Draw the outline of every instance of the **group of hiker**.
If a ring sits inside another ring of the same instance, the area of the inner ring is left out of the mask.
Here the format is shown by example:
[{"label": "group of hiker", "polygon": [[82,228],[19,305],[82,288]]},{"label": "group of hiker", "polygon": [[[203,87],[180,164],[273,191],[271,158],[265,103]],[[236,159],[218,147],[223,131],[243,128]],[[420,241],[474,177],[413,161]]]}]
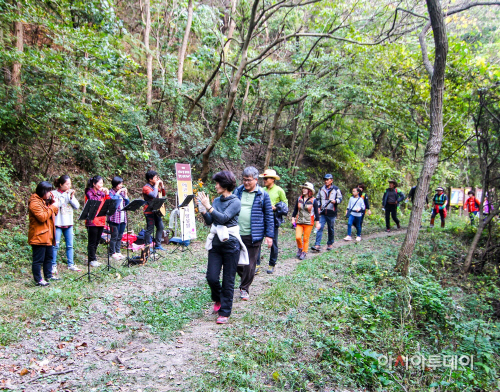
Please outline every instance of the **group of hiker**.
[{"label": "group of hiker", "polygon": [[[211,227],[205,246],[208,256],[206,277],[214,304],[214,312],[218,314],[217,323],[226,324],[231,314],[236,273],[240,278],[240,297],[243,301],[250,299],[250,288],[255,276],[260,273],[261,247],[263,242],[270,250],[268,274],[274,273],[279,251],[278,246],[279,230],[288,212],[288,201],[284,190],[275,183],[280,179],[275,170],[267,169],[261,175],[255,167],[249,166],[242,171],[242,185],[237,187],[236,176],[230,171],[220,171],[212,177],[218,197],[213,200],[203,192],[197,193],[196,202],[205,223]],[[46,181],[39,183],[29,202],[29,226],[28,241],[33,251],[32,271],[36,285],[47,286],[51,280],[59,280],[57,268],[57,255],[62,235],[65,239],[68,270],[81,271],[74,263],[73,248],[73,212],[80,207],[69,176],[65,175],[56,180],[54,186]],[[327,227],[326,251],[333,249],[336,219],[343,197],[341,190],[335,185],[331,174],[326,174],[323,179],[324,183],[317,192],[312,183],[306,182],[300,185],[300,194],[295,201],[291,219],[295,232],[298,259],[304,260],[308,253],[311,233],[316,229],[312,252],[322,252],[323,230]],[[120,249],[127,219],[123,209],[130,201],[122,178],[116,176],[111,180],[111,189],[104,188],[104,179],[99,175],[89,179],[85,192],[85,202],[92,200],[100,201],[102,206],[106,199],[116,200],[116,212],[106,220],[106,215],[85,221],[88,234],[88,266],[99,267],[96,254],[104,228],[107,222],[110,230],[109,252],[112,259],[123,259]],[[165,250],[161,245],[163,229],[162,215],[147,209],[151,201],[165,195],[165,186],[155,171],[150,170],[145,175],[146,183],[142,189],[146,226],[144,238],[147,245],[151,243],[156,250]],[[356,241],[360,241],[364,217],[371,214],[370,203],[364,183],[351,187],[351,195],[345,209],[345,216],[347,220],[347,234],[344,241],[352,241],[352,225],[356,228]],[[391,217],[399,230],[400,222],[397,216],[398,205],[405,200],[405,195],[399,189],[396,181],[390,180],[382,199],[382,206],[385,211],[386,230],[391,231]],[[431,228],[436,216],[440,215],[442,228],[445,224],[448,200],[443,188],[438,187],[432,201]],[[472,219],[477,213],[479,206],[473,192],[470,192],[466,205]],[[413,201],[415,194],[415,187],[410,191],[409,198]],[[259,178],[263,180],[263,188],[258,184]],[[156,236],[151,238],[155,228]]]}]

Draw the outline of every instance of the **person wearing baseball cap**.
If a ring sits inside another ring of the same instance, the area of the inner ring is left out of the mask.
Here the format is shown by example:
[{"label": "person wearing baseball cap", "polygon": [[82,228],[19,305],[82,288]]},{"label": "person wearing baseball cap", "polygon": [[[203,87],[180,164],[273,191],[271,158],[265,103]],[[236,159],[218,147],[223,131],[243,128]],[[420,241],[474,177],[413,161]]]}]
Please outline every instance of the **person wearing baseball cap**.
[{"label": "person wearing baseball cap", "polygon": [[441,219],[441,228],[445,228],[445,220],[447,213],[446,207],[448,203],[448,199],[446,194],[444,192],[444,188],[438,187],[434,196],[432,200],[433,204],[433,207],[431,216],[430,227],[434,227],[434,223],[436,215],[439,214]]},{"label": "person wearing baseball cap", "polygon": [[314,196],[314,186],[309,181],[300,186],[301,188],[301,196],[297,199],[292,216],[292,223],[296,228],[296,240],[298,248],[296,257],[302,260],[306,257],[309,245],[309,238],[315,223],[316,225],[316,230],[320,228],[318,203]]},{"label": "person wearing baseball cap", "polygon": [[[288,201],[284,190],[274,182],[280,179],[275,170],[267,169],[263,173],[258,176],[264,180],[264,191],[269,194],[274,213],[277,214],[277,210],[276,205],[281,202],[288,206]],[[272,274],[274,271],[278,257],[278,245],[279,223],[277,226],[277,219],[275,219],[274,236],[270,254],[269,267],[267,271],[268,274]],[[259,255],[255,274],[260,273],[260,253]]]},{"label": "person wearing baseball cap", "polygon": [[397,208],[400,202],[402,202],[405,198],[405,194],[397,189],[397,182],[394,180],[389,180],[389,188],[387,188],[383,196],[382,205],[385,210],[386,231],[390,233],[390,228],[391,216],[396,224],[398,229],[401,228],[399,219],[397,217]]},{"label": "person wearing baseball cap", "polygon": [[315,245],[311,247],[311,251],[320,252],[321,250],[321,242],[325,225],[326,224],[328,228],[328,237],[326,250],[330,250],[333,248],[334,238],[334,227],[337,214],[337,206],[341,203],[343,198],[340,190],[337,186],[333,185],[333,175],[328,173],[324,177],[324,186],[321,187],[316,197],[318,201],[320,216],[320,228],[317,232],[316,236]]}]

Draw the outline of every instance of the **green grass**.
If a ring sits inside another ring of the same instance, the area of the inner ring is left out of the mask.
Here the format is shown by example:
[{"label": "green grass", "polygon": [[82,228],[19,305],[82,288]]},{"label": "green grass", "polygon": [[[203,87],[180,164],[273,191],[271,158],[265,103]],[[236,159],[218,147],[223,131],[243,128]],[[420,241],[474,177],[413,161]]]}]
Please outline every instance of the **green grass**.
[{"label": "green grass", "polygon": [[[130,275],[140,276],[153,268],[162,271],[175,271],[180,274],[194,265],[204,266],[206,259],[206,252],[200,245],[194,252],[194,258],[189,252],[170,254],[173,247],[169,247],[168,255],[155,263],[149,263],[144,266],[128,268],[121,266],[121,262],[112,262],[118,269],[112,273],[98,272],[99,277],[89,283],[86,278],[74,280],[84,273],[69,272],[63,267],[59,268],[62,280],[43,288],[34,285],[31,269],[31,248],[27,243],[26,233],[20,228],[15,228],[0,233],[0,345],[6,345],[32,336],[33,333],[41,328],[60,326],[67,329],[68,335],[72,334],[71,320],[80,316],[97,297],[106,295],[106,288]],[[86,261],[86,232],[83,223],[79,222],[75,227],[75,263],[83,268]],[[65,265],[64,241],[62,241],[58,259],[58,265]],[[97,250],[101,261],[105,261],[106,247],[101,244]],[[135,217],[130,225],[136,229],[143,225],[141,217]],[[199,239],[206,238],[206,228],[199,225]]]},{"label": "green grass", "polygon": [[[486,298],[499,296],[498,282],[493,274],[473,277],[467,282],[460,282],[455,274],[458,269],[457,258],[466,249],[454,233],[458,221],[445,230],[424,230],[419,238],[410,278],[404,280],[393,272],[394,262],[402,237],[388,237],[341,248],[301,262],[293,274],[274,279],[270,288],[248,305],[248,311],[241,321],[226,330],[220,344],[215,373],[206,372],[202,380],[193,380],[193,390],[233,391],[285,391],[328,390],[335,387],[387,391],[449,390],[454,391],[496,390],[500,360],[500,323],[492,318],[492,309]],[[427,358],[432,354],[455,355],[472,354],[476,357],[474,370],[459,365],[457,369],[439,368],[431,370],[390,368],[379,364],[379,356],[384,355],[396,358],[398,354],[412,356],[420,354]]]}]

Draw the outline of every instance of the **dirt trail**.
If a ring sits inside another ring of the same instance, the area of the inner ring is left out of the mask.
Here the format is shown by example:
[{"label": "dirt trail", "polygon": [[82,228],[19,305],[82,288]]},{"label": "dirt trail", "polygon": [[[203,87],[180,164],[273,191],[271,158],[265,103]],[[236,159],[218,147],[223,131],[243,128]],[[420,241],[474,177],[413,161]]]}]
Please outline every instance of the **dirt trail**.
[{"label": "dirt trail", "polygon": [[[105,385],[107,390],[138,391],[147,388],[157,391],[176,391],[185,390],[184,380],[188,377],[199,375],[204,371],[202,353],[215,352],[217,343],[225,328],[229,328],[244,315],[249,304],[268,288],[272,279],[292,273],[300,261],[292,258],[279,261],[274,274],[268,275],[264,271],[256,277],[252,286],[250,301],[244,302],[239,299],[239,291],[235,290],[233,312],[228,325],[217,325],[210,307],[201,318],[192,320],[178,336],[169,342],[164,342],[149,331],[149,326],[133,321],[130,316],[131,307],[125,300],[132,289],[138,296],[169,290],[170,295],[177,296],[177,288],[196,286],[200,280],[204,280],[204,271],[198,266],[189,267],[182,275],[153,267],[145,268],[140,276],[132,275],[107,287],[105,294],[91,303],[88,308],[88,317],[72,322],[71,328],[76,332],[71,342],[65,342],[68,332],[67,328],[48,328],[37,336],[0,349],[0,388],[28,391],[76,390],[82,391],[100,389]],[[380,232],[363,237],[363,242],[372,239],[404,234],[404,229],[390,233]],[[355,246],[356,242],[341,241],[335,242],[334,247]],[[310,258],[318,255],[311,253],[306,257]],[[57,324],[57,319],[51,321]]]}]

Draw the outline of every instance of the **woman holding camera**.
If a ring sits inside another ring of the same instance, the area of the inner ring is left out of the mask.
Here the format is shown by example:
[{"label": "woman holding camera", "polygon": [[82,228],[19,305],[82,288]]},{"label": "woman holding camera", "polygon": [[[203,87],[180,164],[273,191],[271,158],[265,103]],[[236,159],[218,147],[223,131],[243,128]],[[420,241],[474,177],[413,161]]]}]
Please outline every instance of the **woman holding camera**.
[{"label": "woman holding camera", "polygon": [[[48,181],[43,181],[37,185],[35,193],[31,195],[29,202],[29,223],[28,242],[32,247],[33,256],[32,269],[33,275],[36,285],[41,286],[49,286],[49,280],[58,280],[58,278],[52,276],[53,245],[55,244],[55,228],[54,219],[59,210],[59,204],[58,199],[53,197],[52,193],[53,187]],[[44,277],[42,277],[42,268]]]},{"label": "woman holding camera", "polygon": [[[98,245],[103,232],[106,221],[106,216],[98,217],[91,221],[86,219],[86,225],[88,232],[88,263],[93,267],[97,267],[101,264],[98,263],[96,254]],[[89,200],[96,200],[101,202],[98,212],[99,212],[105,200],[110,198],[108,189],[103,187],[103,177],[99,176],[95,176],[89,179],[85,192],[86,201]]]},{"label": "woman holding camera", "polygon": [[[210,203],[210,197],[203,192],[198,192],[198,200],[202,207],[201,211],[206,224],[212,225],[211,232],[207,239],[206,248],[208,252],[208,260],[206,278],[211,290],[211,296],[214,303],[214,312],[218,313],[217,324],[226,324],[232,310],[235,278],[242,247],[242,241],[239,232],[238,219],[241,208],[241,202],[237,196],[232,193],[236,186],[236,180],[234,174],[229,171],[221,171],[213,176],[216,191],[220,196]],[[220,280],[221,270],[222,272],[222,286]],[[243,244],[245,254],[246,250]]]},{"label": "woman holding camera", "polygon": [[52,274],[57,276],[57,255],[60,244],[61,238],[64,234],[66,249],[67,265],[69,270],[74,271],[82,271],[74,263],[73,240],[74,236],[73,229],[74,222],[73,221],[74,210],[80,207],[79,203],[75,196],[75,191],[72,187],[72,183],[70,177],[67,175],[61,175],[54,183],[56,190],[52,193],[54,198],[58,200],[59,208],[59,212],[55,218],[55,242],[53,259],[52,264]]}]

